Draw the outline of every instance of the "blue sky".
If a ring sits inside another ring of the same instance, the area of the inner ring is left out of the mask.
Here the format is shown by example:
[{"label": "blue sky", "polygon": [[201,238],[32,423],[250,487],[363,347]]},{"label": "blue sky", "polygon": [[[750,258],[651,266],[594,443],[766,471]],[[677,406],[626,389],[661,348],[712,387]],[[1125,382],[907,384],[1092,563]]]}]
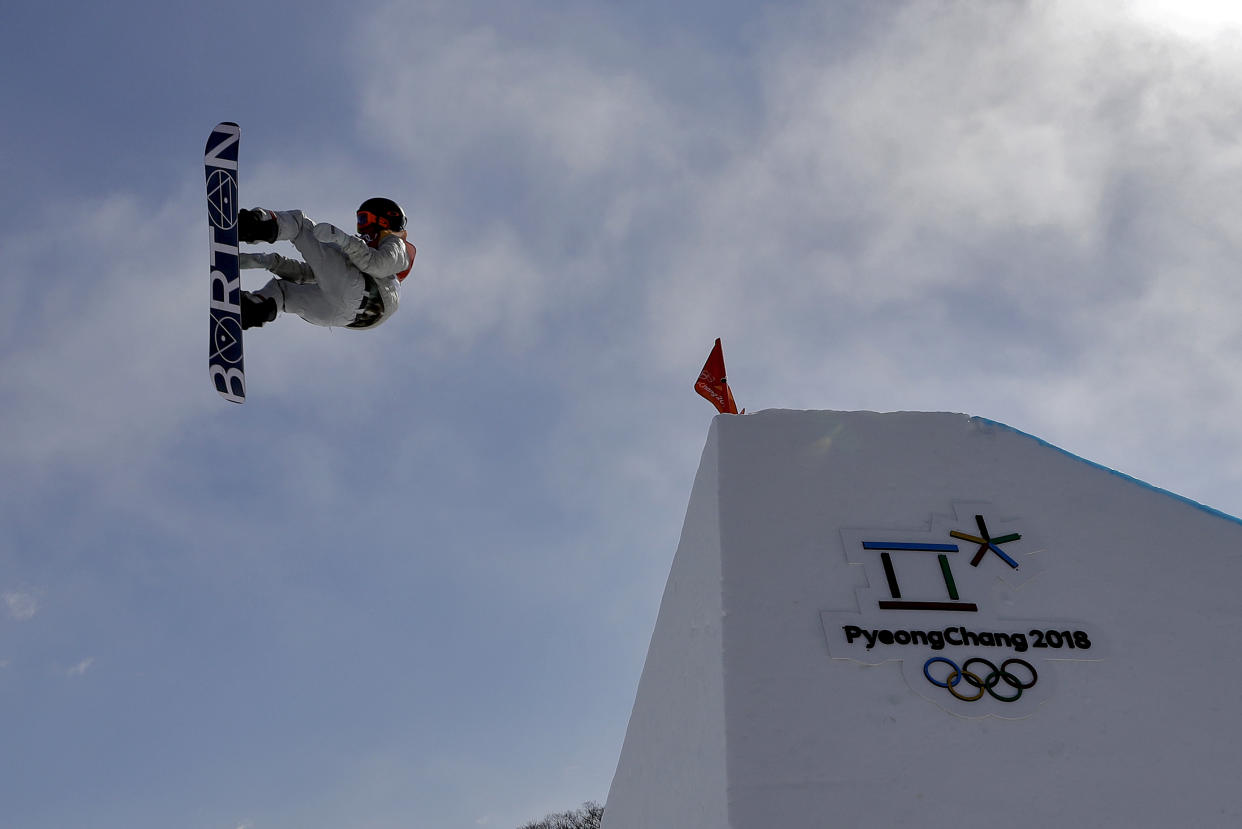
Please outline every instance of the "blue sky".
[{"label": "blue sky", "polygon": [[[1242,101],[1238,17],[1226,4],[1181,2],[992,4],[928,3],[362,2],[329,13],[286,2],[9,9],[1,32],[0,239],[7,297],[0,314],[0,700],[6,713],[0,771],[0,822],[23,827],[508,827],[606,795],[712,410],[690,387],[719,336],[741,407],[954,411],[989,417],[1223,511],[1242,514],[1242,342],[1236,254],[1242,241]],[[207,378],[206,222],[200,154],[210,128],[223,119],[242,124],[241,200],[345,225],[363,198],[388,194],[406,206],[419,256],[395,320],[372,332],[328,331],[287,318],[247,336],[248,403],[221,402]]]}]

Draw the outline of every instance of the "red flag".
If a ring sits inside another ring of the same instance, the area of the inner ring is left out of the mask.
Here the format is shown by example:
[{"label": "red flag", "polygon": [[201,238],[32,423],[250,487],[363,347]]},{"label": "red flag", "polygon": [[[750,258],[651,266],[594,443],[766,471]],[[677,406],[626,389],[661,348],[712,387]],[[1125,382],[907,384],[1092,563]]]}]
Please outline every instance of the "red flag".
[{"label": "red flag", "polygon": [[713,403],[720,413],[738,414],[738,410],[732,394],[727,382],[721,341],[718,337],[705,365],[694,387],[697,393]]}]

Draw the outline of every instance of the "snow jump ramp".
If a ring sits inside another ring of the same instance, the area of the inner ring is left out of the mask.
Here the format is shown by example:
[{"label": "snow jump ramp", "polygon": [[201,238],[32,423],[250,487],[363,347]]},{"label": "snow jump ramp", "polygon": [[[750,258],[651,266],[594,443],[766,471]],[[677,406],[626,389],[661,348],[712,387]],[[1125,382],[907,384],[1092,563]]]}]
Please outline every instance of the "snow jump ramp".
[{"label": "snow jump ramp", "polygon": [[1242,824],[1242,522],[1097,465],[999,423],[958,414],[768,411],[713,419],[696,478],[604,815],[603,829],[771,829],[775,827],[1201,827]]}]

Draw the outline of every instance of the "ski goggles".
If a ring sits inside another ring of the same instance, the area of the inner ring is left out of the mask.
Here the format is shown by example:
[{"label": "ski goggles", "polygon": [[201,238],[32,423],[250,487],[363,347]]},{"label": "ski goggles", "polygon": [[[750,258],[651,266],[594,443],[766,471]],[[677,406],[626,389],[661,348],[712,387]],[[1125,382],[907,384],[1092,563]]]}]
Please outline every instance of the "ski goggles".
[{"label": "ski goggles", "polygon": [[388,217],[379,215],[369,211],[357,211],[357,227],[360,229],[378,226],[383,229],[392,229],[399,230],[404,228],[394,228]]}]

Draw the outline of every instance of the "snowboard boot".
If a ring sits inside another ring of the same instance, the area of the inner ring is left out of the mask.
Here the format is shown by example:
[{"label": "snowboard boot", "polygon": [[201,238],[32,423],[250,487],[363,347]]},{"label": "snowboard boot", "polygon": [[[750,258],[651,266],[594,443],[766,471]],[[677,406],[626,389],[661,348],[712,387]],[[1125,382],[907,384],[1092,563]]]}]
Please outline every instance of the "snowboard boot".
[{"label": "snowboard boot", "polygon": [[276,241],[278,229],[277,220],[271,211],[261,208],[243,209],[238,211],[238,231],[239,241],[247,243],[263,242],[272,243]]},{"label": "snowboard boot", "polygon": [[241,305],[242,330],[259,327],[275,319],[278,312],[276,301],[271,298],[262,297],[247,291],[241,291]]}]

